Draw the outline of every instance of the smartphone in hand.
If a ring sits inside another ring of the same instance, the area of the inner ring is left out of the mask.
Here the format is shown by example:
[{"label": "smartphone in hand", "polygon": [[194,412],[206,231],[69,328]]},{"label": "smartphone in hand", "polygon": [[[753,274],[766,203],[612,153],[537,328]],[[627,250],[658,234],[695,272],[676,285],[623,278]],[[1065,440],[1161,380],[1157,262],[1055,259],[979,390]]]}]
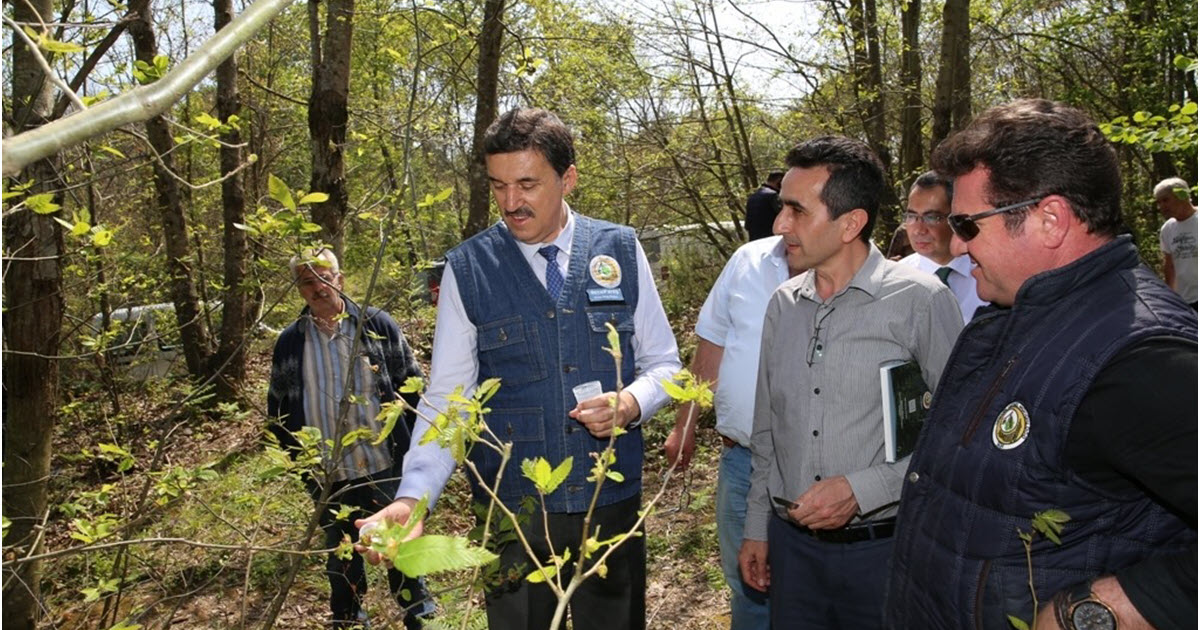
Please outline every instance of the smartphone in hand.
[{"label": "smartphone in hand", "polygon": [[772,499],[775,504],[787,510],[790,510],[798,507],[796,503],[791,501],[777,496],[773,496]]}]

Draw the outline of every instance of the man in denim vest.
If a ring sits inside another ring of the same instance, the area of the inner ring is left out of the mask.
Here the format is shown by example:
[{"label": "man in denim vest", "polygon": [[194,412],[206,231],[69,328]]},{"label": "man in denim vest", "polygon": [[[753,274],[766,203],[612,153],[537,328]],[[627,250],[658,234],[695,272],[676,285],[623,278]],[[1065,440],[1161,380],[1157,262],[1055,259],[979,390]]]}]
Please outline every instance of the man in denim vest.
[{"label": "man in denim vest", "polygon": [[[521,471],[522,460],[545,457],[553,467],[570,457],[574,465],[563,483],[526,514],[521,527],[540,562],[570,550],[572,560],[562,570],[569,575],[579,554],[584,521],[596,496],[588,534],[605,538],[635,529],[640,505],[643,440],[639,425],[668,400],[661,383],[679,369],[677,349],[643,252],[631,229],[575,214],[565,201],[578,179],[570,130],[553,114],[542,109],[516,109],[502,115],[487,131],[484,143],[488,176],[503,220],[447,253],[432,356],[432,382],[418,414],[433,419],[455,386],[464,386],[467,395],[488,378],[500,378],[500,388],[488,402],[487,426],[501,441],[512,443],[512,457],[502,470],[496,452],[477,444],[468,455],[487,486],[513,511],[521,511],[524,500],[539,494]],[[645,624],[645,546],[643,537],[631,537],[606,560],[606,576],[589,578],[571,597],[571,618],[575,629],[642,629]],[[500,549],[502,583],[488,591],[487,608],[490,629],[543,630],[549,626],[558,600],[547,586],[523,579],[533,567],[521,545],[509,543]],[[369,519],[405,522],[419,497],[435,502],[456,465],[448,452],[433,442],[412,448],[395,502]],[[615,441],[615,473],[597,493],[589,478],[594,454],[604,451],[616,426],[624,431]],[[606,351],[608,325],[617,330],[621,349],[620,364]],[[489,493],[472,477],[475,502],[487,505]],[[419,421],[414,444],[418,444],[428,424]],[[578,395],[576,387],[591,385],[596,393]]]},{"label": "man in denim vest", "polygon": [[[1142,263],[1130,235],[1122,233],[1120,161],[1113,146],[1086,113],[1059,103],[1038,99],[1017,101],[989,109],[936,149],[932,166],[954,180],[952,251],[972,257],[979,295],[997,307],[980,309],[959,336],[910,463],[902,491],[886,611],[889,628],[1009,628],[1012,616],[1039,630],[1097,630],[1195,627],[1197,514],[1197,322],[1195,312]],[[1032,524],[1047,510],[1058,515],[1059,531]]]}]

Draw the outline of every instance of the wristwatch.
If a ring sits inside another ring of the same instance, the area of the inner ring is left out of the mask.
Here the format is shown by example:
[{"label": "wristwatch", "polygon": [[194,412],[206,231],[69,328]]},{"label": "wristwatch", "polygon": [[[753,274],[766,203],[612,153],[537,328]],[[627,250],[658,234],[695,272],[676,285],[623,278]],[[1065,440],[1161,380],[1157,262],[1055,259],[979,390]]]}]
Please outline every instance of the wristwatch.
[{"label": "wristwatch", "polygon": [[1093,595],[1090,581],[1059,593],[1055,600],[1055,613],[1060,626],[1065,630],[1116,630],[1116,618],[1111,608]]}]

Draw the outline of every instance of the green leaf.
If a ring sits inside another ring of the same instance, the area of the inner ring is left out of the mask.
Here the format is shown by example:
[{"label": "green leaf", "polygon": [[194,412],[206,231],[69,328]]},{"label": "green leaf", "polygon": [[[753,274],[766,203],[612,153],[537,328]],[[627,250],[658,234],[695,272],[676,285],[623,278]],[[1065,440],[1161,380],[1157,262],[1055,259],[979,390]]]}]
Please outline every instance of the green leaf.
[{"label": "green leaf", "polygon": [[392,402],[383,404],[376,420],[383,419],[383,426],[380,432],[371,443],[373,445],[379,445],[392,433],[398,420],[403,414],[405,407],[403,400],[399,400]]},{"label": "green leaf", "polygon": [[402,394],[411,393],[418,393],[424,390],[424,379],[420,377],[409,377],[398,392]]},{"label": "green leaf", "polygon": [[547,487],[546,494],[552,494],[557,488],[569,475],[573,466],[573,457],[568,456],[552,471]]},{"label": "green leaf", "polygon": [[672,381],[664,378],[661,382],[664,388],[664,391],[673,399],[677,401],[685,401],[689,399],[687,392],[681,387],[676,384]]},{"label": "green leaf", "polygon": [[127,157],[122,153],[122,152],[112,147],[105,145],[100,145],[97,149],[107,152],[123,159]]},{"label": "green leaf", "polygon": [[268,186],[269,196],[288,209],[294,211],[296,210],[296,204],[293,199],[291,192],[286,183],[279,179],[273,174],[269,174],[268,181]]},{"label": "green leaf", "polygon": [[466,538],[437,535],[425,535],[418,538],[397,544],[394,553],[390,554],[385,553],[395,568],[407,575],[428,575],[483,566],[497,559],[496,554],[479,547],[471,546]]},{"label": "green leaf", "polygon": [[51,53],[64,54],[69,54],[84,51],[84,47],[79,45],[58,41],[47,35],[39,35],[38,42],[39,47]]},{"label": "green leaf", "polygon": [[624,481],[624,477],[622,473],[612,470],[606,471],[606,477],[611,480],[617,483],[621,483]]},{"label": "green leaf", "polygon": [[113,231],[97,225],[92,231],[92,241],[95,246],[100,247],[104,247],[108,245],[112,242],[114,235]]},{"label": "green leaf", "polygon": [[1148,112],[1143,111],[1139,111],[1134,114],[1133,119],[1136,122],[1141,123],[1146,121],[1151,116]]},{"label": "green leaf", "polygon": [[1184,105],[1179,113],[1190,116],[1196,114],[1198,110],[1198,104],[1194,101],[1189,101]]},{"label": "green leaf", "polygon": [[556,566],[551,565],[538,569],[534,569],[530,574],[526,576],[526,580],[531,583],[544,583],[550,580],[556,575],[558,570]]},{"label": "green leaf", "polygon": [[615,357],[619,357],[621,353],[620,346],[619,334],[611,322],[606,322],[606,328],[608,329],[607,338],[607,342],[609,346],[609,350]]},{"label": "green leaf", "polygon": [[54,193],[43,193],[41,194],[33,195],[26,198],[24,202],[29,209],[38,214],[50,214],[59,210],[61,206],[53,202]]},{"label": "green leaf", "polygon": [[1006,615],[1009,622],[1015,629],[1020,630],[1029,630],[1029,625],[1024,621],[1012,615]]},{"label": "green leaf", "polygon": [[310,192],[301,198],[298,203],[300,205],[322,203],[328,200],[329,196],[327,193],[319,192]]},{"label": "green leaf", "polygon": [[222,122],[218,119],[205,112],[200,112],[195,116],[194,120],[199,124],[206,127],[210,130],[216,129],[222,126]]}]

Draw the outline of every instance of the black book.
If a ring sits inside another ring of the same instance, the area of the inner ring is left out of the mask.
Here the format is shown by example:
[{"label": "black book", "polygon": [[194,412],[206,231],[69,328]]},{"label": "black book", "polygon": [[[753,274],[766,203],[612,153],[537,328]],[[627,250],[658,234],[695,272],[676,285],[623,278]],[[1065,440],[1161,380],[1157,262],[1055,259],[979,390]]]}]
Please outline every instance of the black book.
[{"label": "black book", "polygon": [[886,462],[893,463],[911,454],[928,413],[932,400],[932,393],[924,381],[919,364],[912,361],[890,361],[881,365],[880,369],[885,453]]}]

